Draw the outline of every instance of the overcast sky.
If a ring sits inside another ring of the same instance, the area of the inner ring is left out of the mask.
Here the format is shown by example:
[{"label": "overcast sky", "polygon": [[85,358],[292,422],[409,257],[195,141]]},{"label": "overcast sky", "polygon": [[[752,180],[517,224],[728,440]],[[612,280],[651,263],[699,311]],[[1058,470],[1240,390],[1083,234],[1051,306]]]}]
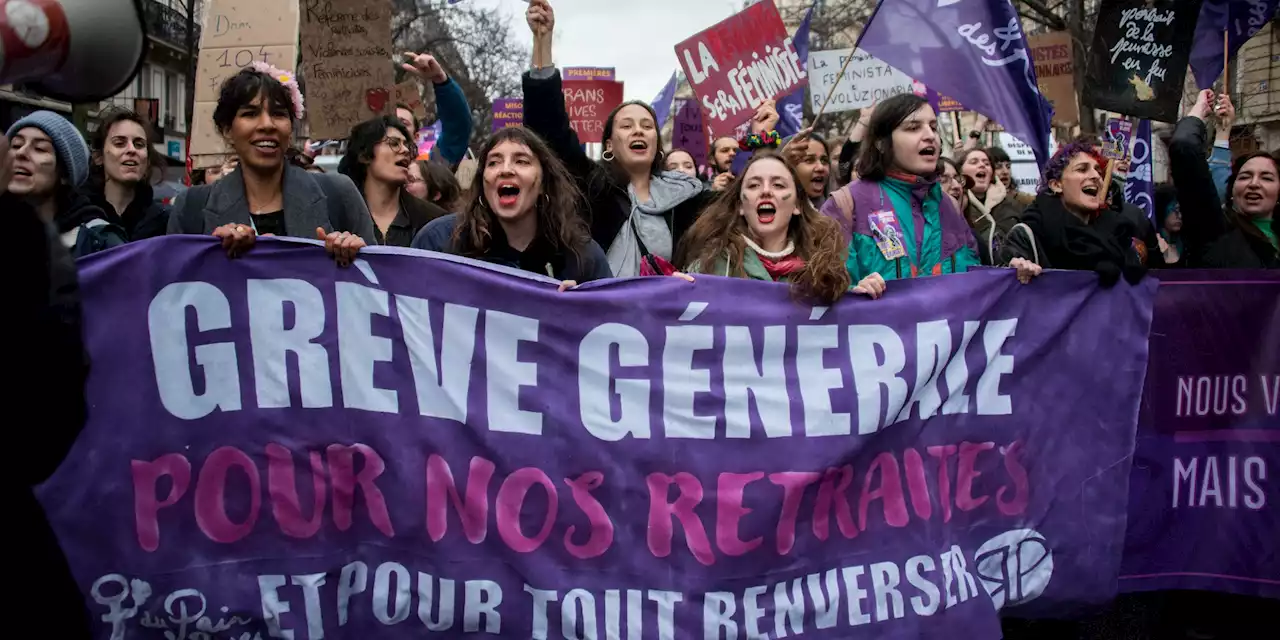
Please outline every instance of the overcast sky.
[{"label": "overcast sky", "polygon": [[[557,66],[616,67],[619,80],[625,83],[625,99],[652,100],[679,66],[674,51],[677,43],[741,10],[741,0],[551,0],[556,16],[556,37],[554,45],[554,58]],[[522,0],[464,0],[480,6],[500,8],[511,16],[514,36],[526,47],[531,47],[532,37],[524,20],[527,4]]]}]

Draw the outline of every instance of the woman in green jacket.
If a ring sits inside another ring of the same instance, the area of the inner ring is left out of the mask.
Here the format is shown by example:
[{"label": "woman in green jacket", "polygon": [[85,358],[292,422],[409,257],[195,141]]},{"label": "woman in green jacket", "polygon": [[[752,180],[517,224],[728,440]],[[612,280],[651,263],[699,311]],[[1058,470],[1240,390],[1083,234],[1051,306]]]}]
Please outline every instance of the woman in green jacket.
[{"label": "woman in green jacket", "polygon": [[[844,242],[837,224],[819,213],[797,187],[799,182],[794,169],[774,152],[757,152],[723,195],[706,208],[683,239],[678,256],[678,264],[685,265],[686,272],[789,283],[796,296],[828,304],[835,302],[850,288],[850,277],[844,266]],[[856,293],[876,295],[866,288],[855,288]]]}]

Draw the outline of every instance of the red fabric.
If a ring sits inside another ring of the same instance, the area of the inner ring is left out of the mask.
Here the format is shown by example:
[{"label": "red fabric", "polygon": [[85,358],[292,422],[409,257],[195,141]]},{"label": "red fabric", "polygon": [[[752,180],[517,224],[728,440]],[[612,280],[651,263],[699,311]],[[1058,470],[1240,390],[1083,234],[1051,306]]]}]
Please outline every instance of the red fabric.
[{"label": "red fabric", "polygon": [[801,269],[805,266],[805,262],[803,258],[795,255],[790,255],[775,261],[763,256],[757,255],[760,261],[773,280],[777,281],[781,278]]}]

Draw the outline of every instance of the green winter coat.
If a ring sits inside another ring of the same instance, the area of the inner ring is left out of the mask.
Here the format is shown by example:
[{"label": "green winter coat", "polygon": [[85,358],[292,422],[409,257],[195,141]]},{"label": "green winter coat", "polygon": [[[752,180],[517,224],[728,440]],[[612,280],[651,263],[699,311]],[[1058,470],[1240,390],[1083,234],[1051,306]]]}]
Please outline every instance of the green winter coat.
[{"label": "green winter coat", "polygon": [[936,184],[924,203],[923,214],[926,225],[923,236],[923,249],[915,246],[915,220],[911,213],[910,186],[899,180],[887,178],[882,183],[901,226],[906,256],[893,260],[886,259],[871,236],[855,233],[850,243],[846,266],[854,284],[874,273],[878,273],[886,280],[912,278],[911,264],[916,264],[916,275],[923,276],[962,273],[981,263],[977,254],[969,247],[962,247],[947,259],[942,258],[942,229],[939,211],[939,200],[944,195]]}]

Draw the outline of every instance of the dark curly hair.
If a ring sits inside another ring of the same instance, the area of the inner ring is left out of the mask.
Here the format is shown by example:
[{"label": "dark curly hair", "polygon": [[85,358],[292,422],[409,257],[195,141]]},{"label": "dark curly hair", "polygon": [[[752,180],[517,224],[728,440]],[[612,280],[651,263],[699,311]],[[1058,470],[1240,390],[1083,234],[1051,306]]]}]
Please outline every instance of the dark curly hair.
[{"label": "dark curly hair", "polygon": [[492,236],[489,228],[497,222],[491,208],[485,199],[484,179],[485,175],[484,166],[489,155],[500,143],[513,142],[527,147],[538,161],[542,171],[541,192],[536,204],[537,234],[559,250],[570,253],[580,265],[586,260],[585,249],[591,242],[589,231],[579,212],[584,200],[572,175],[543,139],[525,127],[510,127],[495,132],[477,155],[479,164],[470,187],[471,200],[458,214],[458,219],[451,241],[453,253],[479,259],[487,255]]},{"label": "dark curly hair", "polygon": [[349,177],[362,194],[368,171],[368,165],[373,159],[376,147],[387,135],[387,129],[394,129],[404,136],[407,144],[413,145],[411,134],[396,117],[385,115],[372,118],[356,125],[351,130],[346,151],[337,168],[338,172]]},{"label": "dark curly hair", "polygon": [[146,156],[147,166],[144,174],[149,177],[143,181],[158,182],[166,162],[165,157],[152,146],[157,142],[156,133],[147,120],[134,111],[120,107],[109,107],[99,115],[100,125],[90,138],[89,143],[95,162],[91,163],[89,177],[91,187],[100,191],[106,183],[105,166],[96,161],[102,158],[113,127],[121,122],[133,122],[140,126],[146,139]]},{"label": "dark curly hair", "polygon": [[761,161],[776,161],[786,168],[793,181],[794,194],[799,210],[791,219],[789,233],[795,244],[795,254],[805,260],[805,266],[794,275],[791,281],[792,292],[798,298],[834,303],[850,288],[851,278],[845,266],[846,243],[841,229],[835,220],[818,212],[804,195],[794,168],[776,153],[758,151],[748,161],[743,170],[716,200],[705,209],[681,241],[676,263],[685,269],[693,264],[706,269],[727,255],[735,277],[745,277],[743,266],[746,244],[743,238],[748,231],[746,219],[740,213],[744,181],[750,167]]},{"label": "dark curly hair", "polygon": [[1088,136],[1082,136],[1061,147],[1050,159],[1044,168],[1038,190],[1038,194],[1047,194],[1051,192],[1049,182],[1061,179],[1072,158],[1078,154],[1083,153],[1094,159],[1099,164],[1099,171],[1105,171],[1108,160],[1102,156],[1096,137]]},{"label": "dark curly hair", "polygon": [[213,115],[213,121],[218,132],[224,134],[229,130],[240,109],[257,101],[260,96],[265,96],[267,108],[274,114],[287,114],[292,124],[299,120],[299,114],[295,113],[292,97],[288,88],[270,75],[247,67],[225,80],[221,86],[217,103]]}]

